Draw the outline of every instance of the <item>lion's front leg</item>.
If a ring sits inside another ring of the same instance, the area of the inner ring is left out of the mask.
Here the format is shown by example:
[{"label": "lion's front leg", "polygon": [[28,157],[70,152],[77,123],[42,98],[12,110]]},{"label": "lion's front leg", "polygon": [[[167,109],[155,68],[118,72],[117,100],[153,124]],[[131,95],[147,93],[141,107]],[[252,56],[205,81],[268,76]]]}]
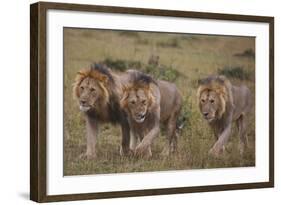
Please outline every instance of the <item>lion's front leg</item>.
[{"label": "lion's front leg", "polygon": [[129,123],[125,120],[121,123],[122,133],[122,140],[120,150],[120,154],[121,156],[128,155],[130,152],[130,128]]},{"label": "lion's front leg", "polygon": [[152,157],[151,144],[147,144],[141,143],[136,147],[135,151],[135,155],[139,157],[146,157],[148,158]]},{"label": "lion's front leg", "polygon": [[135,155],[139,156],[143,156],[147,155],[152,156],[151,149],[151,145],[153,140],[159,135],[160,131],[159,125],[160,124],[156,123],[155,127],[148,133],[138,145],[135,150]]},{"label": "lion's front leg", "polygon": [[138,135],[131,132],[130,135],[130,150],[134,152],[137,146],[138,140],[139,139]]},{"label": "lion's front leg", "polygon": [[79,157],[83,158],[92,159],[96,158],[96,147],[97,139],[98,129],[98,125],[96,120],[91,118],[88,116],[86,116],[86,132],[87,146],[86,153],[84,153]]},{"label": "lion's front leg", "polygon": [[155,112],[153,120],[150,122],[154,124],[151,130],[143,137],[142,141],[138,145],[135,150],[135,155],[139,156],[148,155],[152,156],[151,149],[151,145],[153,140],[159,135],[160,131],[160,106],[159,104]]},{"label": "lion's front leg", "polygon": [[227,142],[230,136],[231,132],[231,124],[230,122],[228,126],[227,124],[227,126],[222,132],[219,136],[218,139],[211,149],[209,151],[209,155],[216,157],[218,157],[223,153],[225,149],[225,145]]}]

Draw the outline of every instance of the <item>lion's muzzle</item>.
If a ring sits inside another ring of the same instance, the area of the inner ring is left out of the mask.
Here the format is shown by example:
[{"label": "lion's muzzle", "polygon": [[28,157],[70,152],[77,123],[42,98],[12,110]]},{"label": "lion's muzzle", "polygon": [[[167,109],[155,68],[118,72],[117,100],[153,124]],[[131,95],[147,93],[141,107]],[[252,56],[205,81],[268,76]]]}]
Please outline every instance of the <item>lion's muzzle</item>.
[{"label": "lion's muzzle", "polygon": [[215,116],[211,113],[207,112],[203,112],[202,114],[205,120],[209,122],[209,123],[213,121],[215,118]]},{"label": "lion's muzzle", "polygon": [[83,100],[80,100],[80,106],[79,107],[82,112],[88,112],[86,111],[90,110],[91,106],[89,106],[87,102]]},{"label": "lion's muzzle", "polygon": [[140,123],[144,122],[145,118],[145,114],[138,114],[134,117],[136,122],[139,123]]}]

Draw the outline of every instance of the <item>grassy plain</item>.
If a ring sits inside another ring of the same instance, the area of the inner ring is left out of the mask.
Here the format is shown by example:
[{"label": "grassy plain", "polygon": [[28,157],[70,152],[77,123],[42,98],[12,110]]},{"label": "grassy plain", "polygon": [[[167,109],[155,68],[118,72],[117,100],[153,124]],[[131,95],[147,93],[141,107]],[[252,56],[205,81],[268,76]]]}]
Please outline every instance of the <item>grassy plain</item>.
[{"label": "grassy plain", "polygon": [[[214,74],[222,73],[228,76],[233,84],[246,84],[255,94],[255,62],[254,57],[255,39],[248,37],[236,37],[181,34],[173,34],[96,30],[64,28],[64,175],[74,175],[97,174],[128,172],[157,171],[192,169],[255,166],[255,123],[254,108],[250,115],[248,131],[249,148],[242,158],[239,153],[237,130],[234,124],[232,128],[233,132],[223,156],[219,159],[215,159],[208,156],[208,151],[216,140],[206,122],[202,119],[197,105],[196,92],[198,79]],[[119,157],[119,149],[121,138],[120,127],[107,124],[100,126],[98,140],[96,160],[82,160],[78,156],[86,150],[85,125],[84,119],[72,95],[72,86],[77,71],[83,68],[87,68],[92,63],[106,60],[126,62],[139,62],[141,69],[146,66],[149,58],[152,54],[160,56],[160,67],[166,71],[162,76],[161,72],[157,77],[171,79],[177,85],[184,98],[184,105],[182,114],[187,120],[179,136],[179,145],[177,153],[169,157],[164,157],[160,155],[166,140],[164,131],[154,142],[152,149],[153,155],[151,159],[138,159],[131,157]],[[173,75],[175,70],[177,75]]]}]

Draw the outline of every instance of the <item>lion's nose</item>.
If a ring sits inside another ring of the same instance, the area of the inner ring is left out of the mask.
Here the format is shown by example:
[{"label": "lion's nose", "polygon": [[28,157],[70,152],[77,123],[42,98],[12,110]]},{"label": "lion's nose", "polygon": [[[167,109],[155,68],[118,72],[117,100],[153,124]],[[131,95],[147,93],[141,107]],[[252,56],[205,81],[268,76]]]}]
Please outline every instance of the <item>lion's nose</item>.
[{"label": "lion's nose", "polygon": [[208,112],[204,112],[203,114],[206,118],[208,116]]},{"label": "lion's nose", "polygon": [[83,105],[87,104],[86,103],[86,101],[84,100],[82,100],[79,102]]},{"label": "lion's nose", "polygon": [[139,114],[137,115],[139,118],[143,118],[144,116],[144,114]]}]

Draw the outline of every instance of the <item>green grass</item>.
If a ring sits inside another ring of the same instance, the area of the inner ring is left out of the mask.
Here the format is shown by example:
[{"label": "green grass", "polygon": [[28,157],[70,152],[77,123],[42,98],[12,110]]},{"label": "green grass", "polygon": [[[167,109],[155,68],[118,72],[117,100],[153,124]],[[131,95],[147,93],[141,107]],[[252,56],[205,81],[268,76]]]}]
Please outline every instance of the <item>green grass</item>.
[{"label": "green grass", "polygon": [[[214,74],[220,73],[228,76],[233,84],[246,84],[255,94],[254,58],[239,58],[236,54],[255,49],[254,38],[195,35],[181,35],[135,32],[116,32],[97,30],[73,29],[64,29],[64,155],[64,175],[74,175],[129,172],[174,170],[251,166],[255,165],[255,120],[254,110],[250,115],[248,134],[250,147],[242,158],[239,153],[237,143],[238,139],[235,125],[224,155],[219,160],[208,157],[208,151],[215,141],[213,133],[201,116],[197,104],[196,93],[198,79]],[[76,74],[78,70],[89,67],[92,62],[104,62],[114,69],[120,71],[132,68],[144,71],[159,79],[169,80],[176,84],[183,96],[184,104],[178,123],[183,122],[185,126],[179,133],[179,143],[178,152],[168,158],[160,155],[166,143],[165,131],[154,142],[152,148],[153,155],[151,159],[139,159],[132,157],[119,157],[119,150],[121,135],[120,127],[109,124],[104,124],[100,126],[98,139],[96,160],[85,160],[79,159],[79,155],[86,151],[85,124],[83,116],[79,111],[77,104],[72,96],[72,85]],[[152,53],[160,56],[160,65],[155,67],[147,64],[149,58]]]}]

